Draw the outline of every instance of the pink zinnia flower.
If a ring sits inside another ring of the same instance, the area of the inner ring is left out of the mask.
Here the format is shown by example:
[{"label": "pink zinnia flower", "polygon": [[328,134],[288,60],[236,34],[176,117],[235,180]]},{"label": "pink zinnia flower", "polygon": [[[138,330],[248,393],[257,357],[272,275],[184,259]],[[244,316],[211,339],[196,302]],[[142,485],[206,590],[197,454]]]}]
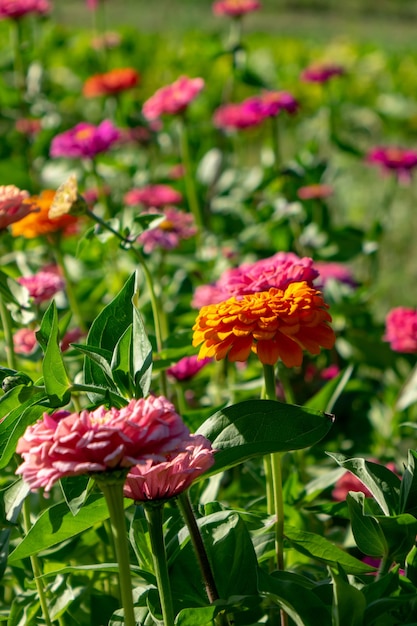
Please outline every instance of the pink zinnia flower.
[{"label": "pink zinnia flower", "polygon": [[40,119],[34,118],[20,118],[16,120],[15,127],[18,132],[29,137],[33,137],[41,131],[42,127],[42,123]]},{"label": "pink zinnia flower", "polygon": [[371,497],[371,493],[369,491],[359,479],[355,475],[348,471],[338,479],[335,485],[332,492],[332,496],[334,500],[341,502],[345,501],[349,491],[357,492],[361,492],[367,497]]},{"label": "pink zinnia flower", "polygon": [[48,13],[51,8],[49,2],[46,0],[0,0],[0,19],[11,18],[17,20],[30,13],[35,13],[41,15]]},{"label": "pink zinnia flower", "polygon": [[35,333],[35,331],[29,328],[23,328],[16,331],[16,332],[13,336],[13,340],[14,350],[16,354],[28,355],[33,353],[36,349],[38,345]]},{"label": "pink zinnia flower", "polygon": [[[138,236],[137,241],[143,245],[144,252],[148,254],[158,247],[166,250],[170,250],[178,247],[182,240],[191,238],[196,234],[197,230],[194,223],[194,217],[190,214],[179,210],[174,207],[167,207],[161,210],[161,214],[165,217],[153,227],[152,226]],[[153,208],[148,213],[154,213]],[[159,214],[155,214],[156,219]]]},{"label": "pink zinnia flower", "polygon": [[59,291],[65,287],[65,282],[61,276],[53,269],[45,269],[31,276],[27,276],[18,278],[17,281],[22,285],[28,289],[30,297],[34,299],[35,303],[38,304],[51,298]]},{"label": "pink zinnia flower", "polygon": [[225,15],[233,17],[239,17],[247,13],[255,11],[261,8],[261,3],[257,0],[218,0],[213,3],[212,8],[214,15],[220,16]]},{"label": "pink zinnia flower", "polygon": [[324,199],[328,197],[333,194],[333,187],[329,185],[325,184],[316,183],[300,187],[297,191],[298,197],[302,200],[320,199]]},{"label": "pink zinnia flower", "polygon": [[194,100],[204,87],[204,80],[201,78],[190,78],[186,76],[180,76],[175,82],[159,89],[143,104],[142,113],[147,120],[154,120],[166,114],[173,115],[180,113],[186,110],[189,104]]},{"label": "pink zinnia flower", "polygon": [[173,378],[178,381],[190,380],[192,378],[203,368],[213,360],[209,358],[203,359],[198,359],[197,355],[191,355],[193,356],[184,357],[178,362],[167,369],[167,374]]},{"label": "pink zinnia flower", "polygon": [[68,330],[65,334],[60,344],[61,350],[63,352],[67,350],[71,347],[70,344],[74,342],[78,342],[85,334],[79,327],[75,327],[75,328]]},{"label": "pink zinnia flower", "polygon": [[29,192],[22,190],[13,185],[0,185],[0,231],[12,224],[22,219],[30,213],[39,211],[40,210],[25,201],[29,198]]},{"label": "pink zinnia flower", "polygon": [[398,180],[404,183],[409,183],[411,179],[411,172],[417,165],[417,151],[409,149],[392,146],[385,147],[379,146],[371,150],[367,156],[367,161],[372,164],[375,164],[381,167],[383,172],[392,172],[396,174],[398,178]]},{"label": "pink zinnia flower", "polygon": [[301,74],[301,80],[308,82],[324,83],[329,81],[331,78],[344,75],[346,69],[339,65],[331,63],[314,63],[308,67],[303,70]]},{"label": "pink zinnia flower", "polygon": [[182,194],[170,186],[162,184],[157,184],[153,185],[147,185],[141,188],[135,188],[127,192],[124,197],[125,204],[129,206],[134,206],[141,204],[147,207],[152,207],[159,208],[171,204],[177,204],[181,203],[183,199]]},{"label": "pink zinnia flower", "polygon": [[389,342],[393,351],[407,353],[417,353],[417,309],[402,307],[398,307],[391,310],[386,317],[385,323],[386,327],[385,333],[383,340]]},{"label": "pink zinnia flower", "polygon": [[286,111],[291,114],[297,112],[299,105],[296,99],[287,91],[265,91],[264,93],[247,99],[242,103],[246,109],[251,109],[256,110],[264,117],[275,117],[282,111]]},{"label": "pink zinnia flower", "polygon": [[124,496],[138,502],[142,501],[166,499],[175,497],[188,488],[198,477],[212,466],[214,462],[214,452],[209,441],[201,435],[191,435],[183,443],[180,450],[174,454],[166,456],[166,460],[161,462],[148,459],[144,462],[133,467],[128,474],[124,488]]},{"label": "pink zinnia flower", "polygon": [[47,493],[56,481],[66,476],[97,473],[128,468],[150,459],[165,461],[168,454],[174,453],[190,433],[171,403],[164,397],[150,396],[144,399],[131,400],[128,405],[120,409],[114,408],[108,409],[102,406],[92,411],[84,410],[79,413],[71,413],[60,411],[51,415],[45,413],[40,421],[26,429],[25,434],[19,439],[16,451],[23,457],[24,461],[15,472],[22,476],[32,490],[43,487]]},{"label": "pink zinnia flower", "polygon": [[230,103],[222,105],[214,111],[213,122],[216,127],[225,130],[240,130],[255,127],[261,124],[265,118],[265,114],[261,109],[261,107],[251,105],[244,101],[240,103]]},{"label": "pink zinnia flower", "polygon": [[107,151],[116,142],[120,139],[121,133],[109,120],[104,120],[100,125],[96,126],[86,122],[81,122],[74,127],[54,137],[51,144],[50,153],[50,157],[81,158],[87,158],[92,159],[98,154]]},{"label": "pink zinnia flower", "polygon": [[343,263],[337,262],[315,261],[315,268],[319,271],[319,276],[317,283],[321,286],[325,286],[327,281],[332,279],[350,286],[353,287],[357,287],[357,283],[352,274],[351,270]]}]

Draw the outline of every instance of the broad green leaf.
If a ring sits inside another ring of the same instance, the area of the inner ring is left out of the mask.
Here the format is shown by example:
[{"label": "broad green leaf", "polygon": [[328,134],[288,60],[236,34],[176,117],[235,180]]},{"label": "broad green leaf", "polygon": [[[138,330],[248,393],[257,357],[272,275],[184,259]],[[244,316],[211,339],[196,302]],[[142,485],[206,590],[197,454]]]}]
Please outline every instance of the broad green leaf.
[{"label": "broad green leaf", "polygon": [[396,405],[396,409],[399,411],[403,411],[416,402],[417,402],[417,366],[415,366],[407,380],[404,385],[398,397]]},{"label": "broad green leaf", "polygon": [[149,392],[151,384],[153,364],[152,359],[152,347],[145,330],[141,314],[138,308],[138,289],[136,285],[134,295],[132,299],[133,313],[132,353],[132,362],[133,366],[132,375],[135,385],[135,397],[146,397]]},{"label": "broad green leaf", "polygon": [[285,536],[292,546],[301,553],[305,555],[334,567],[341,565],[346,573],[357,575],[373,572],[375,569],[352,556],[320,535],[311,532],[299,530],[286,525],[285,532]]},{"label": "broad green leaf", "polygon": [[415,586],[417,586],[417,546],[414,545],[411,549],[407,556],[405,560],[406,572],[407,577],[412,581]]},{"label": "broad green leaf", "polygon": [[107,378],[105,379],[108,385],[115,389],[117,389],[113,382],[112,377],[112,372],[110,364],[112,356],[111,352],[102,348],[95,346],[90,346],[82,344],[76,344],[72,344],[73,349],[74,348],[78,351],[83,353],[90,359],[100,367]]},{"label": "broad green leaf", "polygon": [[417,519],[411,515],[406,513],[393,516],[375,516],[383,532],[389,548],[389,556],[392,561],[402,562],[415,543],[417,532]]},{"label": "broad green leaf", "polygon": [[[42,513],[23,540],[9,556],[9,564],[27,557],[41,552],[80,533],[98,523],[108,518],[109,514],[104,497],[100,494],[91,494],[86,500],[85,504],[75,516],[71,512],[65,502],[54,505]],[[125,500],[125,507],[129,506],[132,502]]]},{"label": "broad green leaf", "polygon": [[[45,578],[54,578],[59,575],[85,572],[88,574],[96,572],[101,573],[117,573],[119,570],[119,565],[116,563],[98,563],[100,564],[77,565],[71,566],[67,566],[51,571],[45,573],[40,577]],[[132,573],[142,578],[151,584],[155,585],[156,581],[155,576],[135,565],[131,564],[130,567]]]},{"label": "broad green leaf", "polygon": [[386,515],[398,513],[399,507],[400,480],[397,475],[392,472],[384,466],[361,458],[347,458],[340,454],[327,453],[331,457],[341,466],[352,472],[369,490],[381,508],[382,512]]},{"label": "broad green leaf", "polygon": [[42,366],[45,388],[50,400],[51,406],[58,407],[65,405],[70,399],[69,387],[71,386],[68,378],[59,344],[58,316],[55,302],[53,299],[42,319],[40,330],[35,334],[44,351],[44,357]]},{"label": "broad green leaf", "polygon": [[343,391],[353,372],[353,366],[352,365],[332,379],[323,386],[321,390],[305,403],[304,407],[315,410],[322,410],[329,414],[332,410],[337,400]]},{"label": "broad green leaf", "polygon": [[[398,597],[381,598],[367,606],[365,611],[363,624],[367,626],[378,626],[381,624],[389,626],[393,625],[410,626],[417,626],[415,619],[417,612],[417,593],[413,593],[403,594]],[[398,615],[408,614],[409,618],[414,621],[403,622],[398,620]],[[380,617],[382,621],[378,621]]]},{"label": "broad green leaf", "polygon": [[217,610],[217,607],[213,606],[206,606],[208,607],[189,608],[181,610],[178,614],[175,620],[175,626],[210,626],[213,624],[213,620]]},{"label": "broad green leaf", "polygon": [[132,365],[131,360],[132,324],[130,325],[121,336],[114,349],[110,366],[112,377],[117,387],[122,394],[128,397],[133,396],[133,380],[131,376]]},{"label": "broad green leaf", "polygon": [[93,482],[91,478],[87,475],[81,475],[79,476],[70,476],[61,478],[60,483],[61,489],[68,507],[74,516],[76,515],[83,505],[86,499]]},{"label": "broad green leaf", "polygon": [[332,626],[363,626],[364,622],[364,613],[366,606],[366,601],[363,593],[348,582],[345,576],[332,572],[333,586],[334,591],[333,595],[332,618]]},{"label": "broad green leaf", "polygon": [[410,513],[417,517],[417,473],[416,469],[417,453],[415,450],[409,450],[408,455],[408,463],[402,477],[400,489],[400,513]]},{"label": "broad green leaf", "polygon": [[358,493],[350,492],[347,496],[346,500],[348,504],[353,533],[356,544],[361,552],[368,556],[379,557],[384,557],[388,552],[388,546],[380,526],[374,517],[366,514],[363,509],[364,499],[364,493]]},{"label": "broad green leaf", "polygon": [[329,431],[333,422],[333,416],[325,414],[298,406],[286,404],[271,400],[249,400],[225,408],[217,412],[201,425],[197,432],[203,435],[211,441],[213,448],[216,452],[214,465],[206,475],[213,474],[253,457],[281,451],[289,451],[305,448],[313,445],[322,439]]},{"label": "broad green leaf", "polygon": [[4,520],[1,522],[16,524],[21,511],[22,503],[29,493],[29,485],[20,478],[6,489],[2,491],[4,506]]}]

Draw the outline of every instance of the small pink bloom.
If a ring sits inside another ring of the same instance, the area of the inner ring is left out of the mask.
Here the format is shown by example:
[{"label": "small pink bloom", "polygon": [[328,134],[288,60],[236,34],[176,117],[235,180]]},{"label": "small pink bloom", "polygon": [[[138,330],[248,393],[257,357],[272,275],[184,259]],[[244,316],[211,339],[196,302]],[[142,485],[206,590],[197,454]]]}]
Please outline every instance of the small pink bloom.
[{"label": "small pink bloom", "polygon": [[54,137],[51,144],[50,153],[50,157],[81,158],[87,158],[91,159],[100,153],[105,152],[109,149],[120,139],[121,133],[109,120],[104,120],[100,125],[96,126],[86,122],[81,122],[74,127]]},{"label": "small pink bloom", "polygon": [[417,151],[409,149],[392,146],[387,147],[379,146],[371,150],[367,156],[367,161],[372,164],[375,164],[381,167],[383,172],[392,172],[396,174],[399,181],[408,184],[411,179],[411,172],[417,165]]},{"label": "small pink bloom", "polygon": [[32,13],[42,15],[48,13],[51,8],[49,2],[46,0],[0,0],[0,19],[10,18],[18,20],[27,14]]},{"label": "small pink bloom", "polygon": [[383,340],[389,342],[393,351],[407,353],[417,353],[417,309],[402,307],[398,307],[391,310],[386,317],[385,323],[386,327],[385,333]]},{"label": "small pink bloom", "polygon": [[281,111],[285,111],[291,114],[296,112],[300,106],[297,101],[288,91],[264,91],[261,95],[252,97],[247,99],[242,103],[246,109],[251,109],[256,110],[264,117],[276,117]]},{"label": "small pink bloom", "polygon": [[315,268],[319,271],[319,276],[317,283],[323,288],[328,280],[334,280],[343,283],[352,287],[357,287],[357,283],[352,274],[351,270],[343,263],[335,262],[315,261]]},{"label": "small pink bloom", "polygon": [[331,380],[337,376],[340,372],[340,368],[335,364],[333,364],[328,367],[323,369],[320,373],[320,377],[324,380]]},{"label": "small pink bloom", "polygon": [[246,129],[258,126],[262,123],[265,118],[265,115],[261,108],[250,103],[248,105],[245,101],[241,103],[230,103],[222,105],[215,110],[213,117],[214,126],[223,130],[229,130],[229,131]]},{"label": "small pink bloom", "polygon": [[177,180],[183,178],[185,174],[185,167],[182,163],[177,163],[170,168],[168,175],[171,180]]},{"label": "small pink bloom", "polygon": [[148,459],[132,468],[128,474],[124,488],[124,496],[137,502],[173,498],[188,488],[196,479],[214,464],[214,452],[209,441],[201,435],[190,435],[182,444],[178,452],[166,456],[166,460],[161,462]]},{"label": "small pink bloom", "polygon": [[61,477],[103,472],[131,467],[150,459],[165,461],[168,454],[174,453],[189,435],[189,431],[171,403],[164,397],[150,396],[144,399],[131,400],[128,405],[120,409],[114,408],[108,409],[102,406],[92,411],[84,410],[79,413],[71,413],[60,411],[51,415],[44,413],[43,418],[35,424],[27,428],[24,435],[19,439],[16,450],[24,459],[16,473],[22,476],[32,490],[43,487],[47,493]]},{"label": "small pink bloom", "polygon": [[192,299],[191,306],[196,309],[200,309],[204,306],[211,304],[215,304],[223,301],[229,297],[225,292],[223,288],[220,287],[216,284],[209,284],[207,285],[200,285],[196,287],[194,294]]},{"label": "small pink bloom", "polygon": [[184,112],[190,103],[194,100],[204,87],[204,80],[201,78],[190,78],[186,76],[180,76],[175,82],[159,89],[143,104],[142,113],[147,120],[155,120],[166,114],[173,115]]},{"label": "small pink bloom", "polygon": [[42,127],[42,123],[40,119],[32,118],[19,118],[16,122],[15,127],[18,132],[29,137],[33,137],[41,131]]},{"label": "small pink bloom", "polygon": [[261,3],[257,0],[218,0],[213,3],[212,8],[214,15],[220,16],[225,15],[232,17],[239,17],[243,15],[257,10],[261,8]]},{"label": "small pink bloom", "polygon": [[304,69],[301,75],[301,80],[308,82],[324,83],[329,81],[331,78],[344,75],[346,70],[341,66],[336,64],[330,63],[315,63]]},{"label": "small pink bloom", "polygon": [[64,336],[60,345],[62,353],[67,350],[71,347],[70,344],[77,342],[84,336],[84,332],[80,328],[76,327],[67,331]]},{"label": "small pink bloom", "polygon": [[203,368],[210,362],[213,360],[209,358],[202,359],[198,359],[197,355],[191,355],[193,356],[184,357],[179,361],[175,364],[167,369],[167,374],[178,381],[190,380],[192,378]]},{"label": "small pink bloom", "polygon": [[29,198],[29,194],[26,190],[21,190],[13,185],[0,185],[0,231],[4,229],[8,226],[20,220],[30,213],[39,211],[29,203],[24,202]]},{"label": "small pink bloom", "polygon": [[141,204],[147,207],[152,207],[159,208],[171,204],[178,204],[182,202],[182,194],[168,185],[160,184],[156,184],[154,185],[148,185],[141,188],[135,188],[126,193],[124,197],[125,204],[129,206],[134,206]]},{"label": "small pink bloom", "polygon": [[65,282],[61,276],[54,270],[45,269],[31,276],[21,277],[17,279],[19,283],[28,289],[30,297],[34,299],[35,303],[38,304],[51,298],[59,291],[65,288]]},{"label": "small pink bloom", "polygon": [[[197,230],[194,224],[194,217],[190,214],[179,210],[174,207],[166,207],[159,213],[165,217],[153,227],[152,226],[139,235],[137,241],[142,244],[145,253],[150,254],[154,249],[159,248],[170,250],[178,247],[182,240],[188,239],[192,237],[196,234]],[[155,209],[150,209],[148,213],[155,213]],[[154,215],[157,219],[158,214]]]},{"label": "small pink bloom", "polygon": [[91,44],[93,48],[97,50],[110,49],[119,46],[122,40],[120,34],[116,32],[110,32],[106,32],[100,35],[98,35],[91,40]]},{"label": "small pink bloom", "polygon": [[88,9],[93,11],[97,9],[99,5],[99,0],[86,0],[86,4]]},{"label": "small pink bloom", "polygon": [[324,199],[332,195],[334,190],[332,186],[325,184],[321,184],[317,183],[300,187],[297,191],[298,197],[302,200],[320,199]]},{"label": "small pink bloom", "polygon": [[371,497],[371,493],[355,475],[348,471],[340,477],[336,483],[332,492],[332,496],[334,500],[341,502],[346,500],[347,495],[349,491],[361,492],[367,497]]},{"label": "small pink bloom", "polygon": [[28,355],[33,353],[38,346],[35,331],[29,328],[23,328],[18,330],[17,330],[13,336],[13,340],[14,350],[16,354]]}]

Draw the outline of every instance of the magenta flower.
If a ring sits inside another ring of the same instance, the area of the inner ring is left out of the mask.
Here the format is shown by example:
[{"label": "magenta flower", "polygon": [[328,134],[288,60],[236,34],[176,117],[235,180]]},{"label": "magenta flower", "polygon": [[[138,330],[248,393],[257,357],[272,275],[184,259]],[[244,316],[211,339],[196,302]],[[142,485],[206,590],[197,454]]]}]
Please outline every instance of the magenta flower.
[{"label": "magenta flower", "polygon": [[[138,236],[137,241],[142,244],[144,252],[148,254],[157,248],[168,250],[176,248],[180,245],[181,241],[192,237],[196,234],[197,230],[194,223],[194,217],[190,214],[172,207],[165,207],[160,213],[155,214],[156,219],[161,214],[164,218],[146,230]],[[148,213],[155,213],[155,209],[150,209]]]},{"label": "magenta flower", "polygon": [[79,327],[75,327],[75,328],[68,330],[65,334],[60,344],[61,350],[63,352],[67,350],[71,347],[70,344],[74,342],[78,342],[85,334]]},{"label": "magenta flower", "polygon": [[92,159],[98,154],[106,151],[110,148],[120,139],[121,133],[109,120],[105,120],[97,126],[86,122],[81,122],[74,127],[54,137],[51,144],[50,153],[50,157],[79,158],[85,158]]},{"label": "magenta flower", "polygon": [[34,299],[35,303],[38,304],[51,298],[59,291],[65,288],[65,282],[55,269],[45,269],[31,276],[21,277],[17,279],[19,283],[28,289],[30,297]]},{"label": "magenta flower", "polygon": [[35,13],[41,15],[48,13],[51,8],[49,2],[46,0],[0,0],[0,19],[11,18],[17,20],[30,13]]},{"label": "magenta flower", "polygon": [[210,468],[214,462],[214,452],[209,441],[201,435],[190,435],[182,444],[180,450],[174,454],[166,456],[166,460],[161,462],[148,459],[132,468],[128,474],[124,488],[124,496],[137,502],[166,499],[175,497],[188,488],[199,476]]},{"label": "magenta flower", "polygon": [[222,105],[214,111],[213,120],[214,126],[220,129],[229,131],[246,129],[258,126],[262,123],[265,118],[264,113],[259,106],[248,105],[246,101],[241,102],[243,103],[230,103]]},{"label": "magenta flower", "polygon": [[261,8],[261,3],[257,0],[216,0],[212,6],[213,14],[219,16],[226,15],[232,17],[240,17],[245,14],[251,12],[255,11]]},{"label": "magenta flower", "polygon": [[198,359],[198,355],[194,355],[190,356],[184,357],[181,360],[167,369],[167,374],[178,381],[182,381],[189,380],[195,376],[199,371],[212,361],[212,358]]},{"label": "magenta flower", "polygon": [[20,220],[30,213],[39,211],[39,209],[31,204],[25,202],[29,197],[29,192],[22,190],[13,185],[0,185],[0,231],[12,224]]},{"label": "magenta flower", "polygon": [[383,172],[392,172],[396,174],[399,181],[405,183],[409,183],[411,179],[411,172],[417,165],[417,151],[393,146],[383,147],[382,145],[371,150],[367,156],[367,161],[372,164],[375,164],[381,167]]},{"label": "magenta flower", "polygon": [[33,354],[38,346],[38,344],[34,330],[29,328],[21,328],[14,333],[13,338],[13,342],[14,350],[16,354],[27,355]]},{"label": "magenta flower", "polygon": [[325,83],[334,77],[341,76],[345,74],[345,68],[339,65],[331,63],[314,63],[308,67],[303,70],[301,74],[301,79],[305,82]]},{"label": "magenta flower", "polygon": [[241,103],[247,108],[253,108],[254,110],[258,110],[263,117],[276,117],[281,111],[285,111],[291,114],[296,112],[300,106],[298,102],[288,91],[265,91],[260,95],[249,98]]},{"label": "magenta flower", "polygon": [[324,287],[328,280],[334,280],[343,283],[352,287],[357,287],[357,283],[352,274],[351,270],[343,263],[335,262],[315,261],[315,267],[319,273],[319,278],[317,282]]},{"label": "magenta flower", "polygon": [[201,78],[190,78],[186,76],[180,76],[175,82],[159,89],[143,104],[142,113],[147,120],[155,120],[166,114],[173,115],[184,112],[190,103],[194,100],[204,87],[204,80]]},{"label": "magenta flower", "polygon": [[386,317],[385,323],[386,327],[383,340],[389,342],[393,351],[405,353],[417,353],[417,309],[402,307],[398,307],[391,310]]},{"label": "magenta flower", "polygon": [[189,431],[171,403],[164,397],[150,396],[144,399],[131,400],[128,405],[120,409],[114,408],[108,409],[102,406],[92,411],[84,410],[79,413],[57,412],[51,415],[45,413],[40,421],[26,429],[25,434],[19,439],[16,451],[23,457],[24,461],[15,472],[22,476],[32,490],[43,487],[47,493],[61,477],[112,471],[131,467],[149,458],[156,460],[165,461],[167,455],[176,450],[189,435]]},{"label": "magenta flower", "polygon": [[181,203],[183,199],[182,194],[170,186],[162,184],[158,184],[154,185],[147,185],[141,188],[135,188],[126,193],[124,197],[125,204],[129,206],[134,206],[141,204],[147,207],[152,207],[159,208],[171,204],[177,204]]},{"label": "magenta flower", "polygon": [[298,197],[302,200],[320,199],[324,199],[332,195],[334,190],[332,186],[325,184],[316,183],[300,187],[297,192]]}]

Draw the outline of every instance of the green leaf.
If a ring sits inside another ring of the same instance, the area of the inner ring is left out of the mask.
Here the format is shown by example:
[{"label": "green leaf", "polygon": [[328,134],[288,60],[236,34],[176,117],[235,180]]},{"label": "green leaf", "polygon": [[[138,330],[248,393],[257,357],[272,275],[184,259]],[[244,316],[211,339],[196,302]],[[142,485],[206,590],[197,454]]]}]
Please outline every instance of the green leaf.
[{"label": "green leaf", "polygon": [[[100,494],[91,494],[86,500],[85,504],[75,516],[71,512],[65,502],[54,505],[42,513],[23,540],[9,556],[9,563],[13,563],[27,557],[41,552],[80,533],[98,523],[108,518],[109,514],[104,497]],[[132,502],[125,500],[125,507],[129,506]]]},{"label": "green leaf", "polygon": [[363,509],[364,501],[365,498],[363,493],[358,493],[350,492],[347,496],[346,500],[348,504],[353,533],[356,544],[361,552],[368,556],[383,557],[388,554],[388,546],[380,526],[374,517],[366,514]]},{"label": "green leaf", "polygon": [[345,576],[332,572],[333,586],[334,587],[332,613],[332,626],[362,626],[367,623],[364,619],[364,614],[366,606],[366,600],[363,593],[348,582]]},{"label": "green leaf", "polygon": [[411,515],[406,513],[394,516],[375,516],[383,532],[389,548],[389,558],[393,561],[402,562],[412,547],[415,543],[417,532],[417,519]]},{"label": "green leaf", "polygon": [[412,371],[405,383],[398,397],[396,405],[396,410],[400,412],[403,411],[416,402],[417,402],[417,366],[415,366]]},{"label": "green leaf", "polygon": [[315,410],[323,410],[327,413],[331,412],[337,400],[340,396],[344,389],[352,374],[353,366],[352,365],[332,379],[325,385],[310,399],[306,402],[305,407]]},{"label": "green leaf", "polygon": [[416,470],[417,452],[414,450],[409,450],[408,455],[408,462],[401,481],[400,492],[400,513],[410,513],[417,517],[417,474]]},{"label": "green leaf", "polygon": [[95,346],[90,346],[82,344],[72,344],[72,347],[78,351],[83,353],[101,368],[106,378],[105,379],[108,385],[110,385],[116,391],[116,387],[112,379],[112,372],[110,364],[112,356],[111,352],[102,348]]},{"label": "green leaf", "polygon": [[70,398],[69,388],[71,387],[64,364],[61,351],[59,347],[59,340],[58,319],[56,305],[53,299],[43,317],[40,328],[36,336],[44,351],[44,357],[42,366],[45,388],[50,400],[51,406],[60,407],[66,404]]},{"label": "green leaf", "polygon": [[203,435],[211,441],[215,453],[215,464],[205,476],[216,473],[253,457],[281,451],[287,451],[301,449],[315,444],[327,434],[333,424],[333,416],[301,407],[282,403],[271,400],[248,400],[225,408],[217,412],[201,425],[197,432]]},{"label": "green leaf", "polygon": [[132,369],[131,358],[132,326],[131,324],[121,336],[114,349],[110,366],[113,379],[117,387],[121,393],[129,397],[133,396],[133,381],[130,374]]},{"label": "green leaf", "polygon": [[141,394],[145,398],[148,394],[151,386],[153,365],[152,358],[152,347],[145,330],[141,314],[138,308],[138,289],[136,286],[134,295],[132,299],[133,311],[133,332],[132,336],[133,352],[133,366],[132,375],[134,380],[136,393],[135,398]]},{"label": "green leaf", "polygon": [[285,529],[285,536],[292,546],[301,553],[305,555],[334,567],[341,565],[348,574],[358,575],[373,572],[375,569],[352,556],[320,535],[311,532],[299,530],[291,527],[288,524]]},{"label": "green leaf", "polygon": [[178,626],[199,626],[210,626],[213,624],[213,620],[217,610],[216,606],[206,606],[208,607],[189,608],[181,610],[178,614],[175,620],[175,625]]},{"label": "green leaf", "polygon": [[70,476],[61,478],[60,483],[61,489],[68,507],[74,516],[76,515],[84,504],[90,489],[93,483],[92,479],[87,475],[81,475],[79,476]]}]

